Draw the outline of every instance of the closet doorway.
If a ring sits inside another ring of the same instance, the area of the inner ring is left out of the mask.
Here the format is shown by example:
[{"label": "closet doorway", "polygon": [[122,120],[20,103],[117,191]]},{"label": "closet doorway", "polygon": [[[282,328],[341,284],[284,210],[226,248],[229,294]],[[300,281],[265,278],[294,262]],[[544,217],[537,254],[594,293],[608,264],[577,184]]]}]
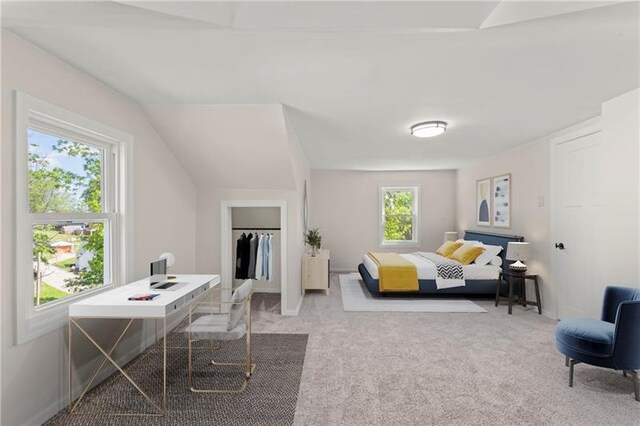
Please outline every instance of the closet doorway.
[{"label": "closet doorway", "polygon": [[[246,263],[243,262],[242,272],[236,275],[237,257],[237,244],[243,233],[246,239],[250,234],[264,236],[269,235],[272,249],[270,253],[272,267],[267,278],[263,275],[263,279],[255,279],[254,284],[254,291],[259,292],[280,293],[281,314],[285,314],[287,295],[287,230],[286,201],[276,200],[230,200],[221,202],[221,285],[227,290],[242,282],[242,278],[236,280],[236,276],[243,277],[246,271]],[[256,271],[256,278],[260,275],[260,271]],[[255,263],[250,266],[255,268]]]}]

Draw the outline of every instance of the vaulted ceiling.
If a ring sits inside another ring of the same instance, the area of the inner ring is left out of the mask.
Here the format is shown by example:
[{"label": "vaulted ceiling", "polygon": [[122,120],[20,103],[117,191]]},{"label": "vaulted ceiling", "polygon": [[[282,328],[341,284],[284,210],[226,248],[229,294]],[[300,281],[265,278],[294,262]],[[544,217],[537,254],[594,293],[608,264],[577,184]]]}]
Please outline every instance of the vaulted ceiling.
[{"label": "vaulted ceiling", "polygon": [[[491,1],[447,2],[159,2],[106,1],[100,2],[3,2],[1,25],[140,102],[181,161],[191,161],[199,153],[215,157],[230,141],[221,135],[221,120],[197,120],[189,115],[203,113],[196,105],[215,105],[207,114],[244,104],[284,104],[288,118],[313,168],[386,170],[454,168],[470,160],[488,156],[599,114],[601,102],[639,86],[638,2],[503,2]],[[431,119],[447,120],[451,127],[440,137],[423,140],[412,138],[407,130],[412,123]],[[237,146],[238,154],[248,154],[253,142],[260,150],[259,137]],[[192,123],[191,133],[176,133],[177,119]],[[251,126],[255,115],[246,113],[238,127]]]}]

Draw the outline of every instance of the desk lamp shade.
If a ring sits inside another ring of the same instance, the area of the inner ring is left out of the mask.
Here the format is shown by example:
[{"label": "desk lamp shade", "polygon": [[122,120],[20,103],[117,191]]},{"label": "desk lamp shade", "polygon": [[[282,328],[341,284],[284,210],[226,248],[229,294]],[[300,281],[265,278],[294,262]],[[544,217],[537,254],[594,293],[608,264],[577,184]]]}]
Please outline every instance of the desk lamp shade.
[{"label": "desk lamp shade", "polygon": [[510,265],[510,269],[516,272],[524,272],[527,270],[527,266],[521,261],[525,260],[530,259],[530,247],[529,243],[525,242],[509,242],[507,250],[506,259],[509,260],[516,261]]},{"label": "desk lamp shade", "polygon": [[174,265],[176,259],[174,254],[173,254],[169,252],[164,252],[166,253],[162,253],[159,257],[159,259],[166,259],[167,267],[170,267]]},{"label": "desk lamp shade", "polygon": [[447,231],[449,232],[444,232],[444,241],[442,242],[452,241],[456,241],[458,238],[458,233],[454,231]]}]

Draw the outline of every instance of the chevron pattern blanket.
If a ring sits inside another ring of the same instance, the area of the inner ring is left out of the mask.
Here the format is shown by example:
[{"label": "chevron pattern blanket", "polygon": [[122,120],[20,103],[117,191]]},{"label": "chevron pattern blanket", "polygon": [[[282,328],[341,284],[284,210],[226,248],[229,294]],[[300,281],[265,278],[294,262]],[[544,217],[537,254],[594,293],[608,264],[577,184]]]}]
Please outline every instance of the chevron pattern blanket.
[{"label": "chevron pattern blanket", "polygon": [[462,264],[458,262],[436,254],[435,253],[419,252],[417,254],[435,264],[437,271],[436,280],[436,285],[438,289],[465,286],[464,273]]}]

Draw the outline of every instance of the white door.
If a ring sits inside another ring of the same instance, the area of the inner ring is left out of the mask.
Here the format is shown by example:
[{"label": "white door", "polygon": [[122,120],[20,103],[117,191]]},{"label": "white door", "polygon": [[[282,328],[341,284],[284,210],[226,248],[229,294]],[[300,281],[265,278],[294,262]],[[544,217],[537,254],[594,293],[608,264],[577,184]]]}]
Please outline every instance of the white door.
[{"label": "white door", "polygon": [[560,319],[571,316],[597,316],[600,310],[602,285],[599,281],[596,258],[599,232],[596,228],[597,218],[602,207],[601,162],[601,150],[600,133],[596,132],[556,144],[554,148],[555,168],[556,207],[554,252],[555,260],[555,278],[558,291],[558,315]]}]

